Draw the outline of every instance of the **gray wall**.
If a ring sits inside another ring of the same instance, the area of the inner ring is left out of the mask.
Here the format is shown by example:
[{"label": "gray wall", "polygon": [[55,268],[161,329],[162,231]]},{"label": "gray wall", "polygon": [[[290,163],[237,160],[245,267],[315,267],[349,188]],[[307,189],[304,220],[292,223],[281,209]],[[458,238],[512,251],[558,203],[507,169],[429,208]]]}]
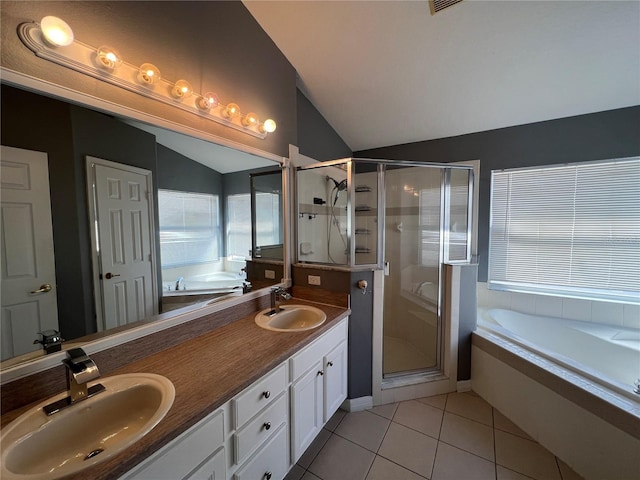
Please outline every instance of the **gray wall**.
[{"label": "gray wall", "polygon": [[[76,219],[80,238],[75,258],[80,263],[82,272],[83,298],[86,312],[92,311],[94,317],[84,316],[85,325],[83,329],[78,328],[80,324],[76,320],[66,328],[68,333],[61,331],[70,338],[76,338],[95,331],[95,323],[94,293],[86,287],[92,284],[91,250],[87,195],[86,156],[90,156],[140,168],[150,171],[154,180],[156,176],[156,147],[155,136],[119,121],[108,115],[103,114],[74,105],[70,105],[72,124],[73,149],[75,174],[74,178],[78,201],[75,206]],[[159,233],[155,235],[156,262],[159,266],[160,251]],[[157,225],[158,215],[157,195],[153,195],[152,199],[154,206],[155,221]],[[56,185],[56,189],[66,188],[62,185]],[[160,272],[158,272],[158,281],[160,286]],[[80,279],[69,279],[76,283]],[[75,304],[79,299],[73,299]],[[72,331],[70,327],[76,327]]]},{"label": "gray wall", "polygon": [[319,161],[324,161],[353,156],[351,150],[329,123],[324,118],[300,90],[297,90],[298,140],[297,145],[300,153]]},{"label": "gray wall", "polygon": [[162,145],[157,144],[157,188],[179,191],[223,195],[223,175],[218,172],[176,152]]},{"label": "gray wall", "polygon": [[[282,156],[288,156],[288,146],[297,141],[296,102],[296,74],[293,68],[241,2],[206,1],[202,2],[166,1],[159,2],[131,1],[28,1],[2,1],[0,65],[10,69],[172,121],[243,144]],[[66,21],[72,28],[77,40],[98,47],[105,44],[117,49],[125,61],[136,66],[149,61],[156,65],[164,78],[173,81],[183,78],[189,81],[197,92],[215,91],[223,104],[236,102],[246,114],[253,110],[261,119],[272,118],[277,122],[277,130],[262,140],[193,114],[125,90],[39,58],[23,45],[15,32],[19,24],[28,21],[39,21],[44,15],[55,15]]]},{"label": "gray wall", "polygon": [[[587,161],[640,155],[640,106],[621,109],[476,133],[460,136],[354,152],[354,157],[420,161],[429,162],[449,162],[479,159],[481,165],[479,198],[478,267],[477,279],[482,282],[487,280],[490,194],[490,170],[509,168]],[[469,305],[475,305],[476,289],[474,280],[476,276],[475,267],[463,273],[463,300],[459,333],[458,380],[470,379],[470,338],[476,322],[476,313]]]},{"label": "gray wall", "polygon": [[484,282],[487,278],[489,213],[490,199],[490,170],[520,167],[546,165],[635,156],[640,155],[640,106],[620,109],[476,133],[460,136],[354,152],[354,156],[432,162],[450,162],[480,159],[479,224],[478,241],[479,267],[478,280]]}]

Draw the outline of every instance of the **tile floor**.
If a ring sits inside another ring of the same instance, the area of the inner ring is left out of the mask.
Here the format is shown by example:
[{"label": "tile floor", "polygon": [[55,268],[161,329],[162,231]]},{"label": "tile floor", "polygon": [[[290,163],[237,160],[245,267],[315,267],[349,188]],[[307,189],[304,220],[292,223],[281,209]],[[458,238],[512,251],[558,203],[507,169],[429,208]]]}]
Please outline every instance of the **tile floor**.
[{"label": "tile floor", "polygon": [[289,473],[285,480],[446,480],[488,479],[495,480],[577,480],[582,479],[559,459],[542,447],[510,421],[473,392],[441,395],[377,407],[366,411],[350,413],[338,411]]}]

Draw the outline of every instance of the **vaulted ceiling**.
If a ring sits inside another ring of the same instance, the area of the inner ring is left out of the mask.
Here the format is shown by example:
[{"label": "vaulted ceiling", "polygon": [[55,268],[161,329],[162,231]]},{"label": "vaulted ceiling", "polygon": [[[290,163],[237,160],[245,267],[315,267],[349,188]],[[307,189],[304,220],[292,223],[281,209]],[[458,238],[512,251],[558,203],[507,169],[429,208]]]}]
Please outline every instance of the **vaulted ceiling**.
[{"label": "vaulted ceiling", "polygon": [[500,1],[466,0],[432,16],[427,1],[400,1],[243,1],[247,8],[296,69],[299,76],[299,87],[351,148],[356,150],[445,137],[630,106],[640,104],[640,1],[526,1],[520,0]]}]

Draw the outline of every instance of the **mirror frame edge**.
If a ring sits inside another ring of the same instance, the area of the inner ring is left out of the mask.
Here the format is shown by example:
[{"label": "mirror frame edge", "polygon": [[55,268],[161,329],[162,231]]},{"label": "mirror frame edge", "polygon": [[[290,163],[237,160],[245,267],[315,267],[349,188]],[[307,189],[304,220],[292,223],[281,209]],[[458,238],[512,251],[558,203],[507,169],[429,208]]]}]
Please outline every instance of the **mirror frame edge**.
[{"label": "mirror frame edge", "polygon": [[[291,205],[289,159],[281,156],[168,120],[122,105],[0,66],[0,78],[3,83],[22,89],[78,104],[82,106],[148,123],[200,139],[264,158],[278,163],[282,171],[283,205],[284,230],[283,273],[284,277],[279,284],[287,288],[291,286],[291,252],[289,220]],[[150,322],[100,339],[82,343],[83,348],[90,355],[130,341],[201,317],[269,294],[269,286],[234,298],[230,298],[223,302],[210,305],[197,304],[189,307],[184,307],[186,311],[162,320],[162,314],[152,316]],[[0,386],[30,375],[47,370],[60,364],[66,353],[62,351],[20,363],[0,371]]]}]

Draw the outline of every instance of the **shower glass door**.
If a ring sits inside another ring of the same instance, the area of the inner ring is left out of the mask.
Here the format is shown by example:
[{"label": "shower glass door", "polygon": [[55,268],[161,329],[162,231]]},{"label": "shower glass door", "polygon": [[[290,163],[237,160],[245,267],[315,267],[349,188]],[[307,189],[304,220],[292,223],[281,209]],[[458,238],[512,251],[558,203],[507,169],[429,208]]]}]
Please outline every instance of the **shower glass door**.
[{"label": "shower glass door", "polygon": [[443,169],[412,166],[396,166],[386,165],[385,180],[385,257],[387,268],[384,279],[383,340],[383,379],[387,381],[416,374],[423,375],[440,371],[442,361],[440,300],[441,266],[443,256],[442,235]]}]

